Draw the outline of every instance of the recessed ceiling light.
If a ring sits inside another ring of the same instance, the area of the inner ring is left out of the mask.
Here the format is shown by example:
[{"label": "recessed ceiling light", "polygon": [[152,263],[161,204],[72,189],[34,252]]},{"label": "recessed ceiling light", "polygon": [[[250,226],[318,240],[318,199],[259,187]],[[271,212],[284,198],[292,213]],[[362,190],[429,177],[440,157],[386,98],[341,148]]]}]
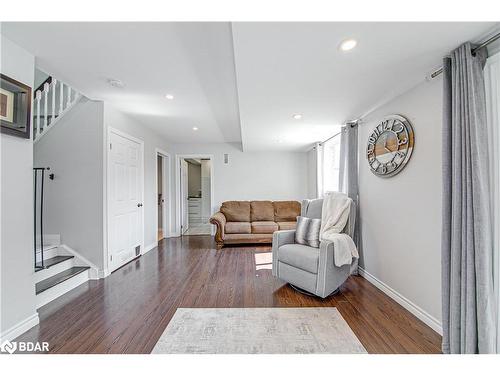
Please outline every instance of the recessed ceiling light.
[{"label": "recessed ceiling light", "polygon": [[303,117],[302,114],[294,114],[292,117],[297,120],[303,119],[301,118]]},{"label": "recessed ceiling light", "polygon": [[193,131],[197,131],[198,129],[198,127],[193,127],[192,129]]},{"label": "recessed ceiling light", "polygon": [[117,88],[122,88],[126,85],[121,81],[117,79],[109,78],[108,77],[107,81],[110,86]]},{"label": "recessed ceiling light", "polygon": [[168,95],[165,95],[166,99],[173,100],[174,98],[174,96],[170,94],[166,94]]},{"label": "recessed ceiling light", "polygon": [[357,41],[353,39],[346,39],[348,40],[344,40],[340,45],[340,50],[345,52],[351,50],[355,48],[357,44]]}]

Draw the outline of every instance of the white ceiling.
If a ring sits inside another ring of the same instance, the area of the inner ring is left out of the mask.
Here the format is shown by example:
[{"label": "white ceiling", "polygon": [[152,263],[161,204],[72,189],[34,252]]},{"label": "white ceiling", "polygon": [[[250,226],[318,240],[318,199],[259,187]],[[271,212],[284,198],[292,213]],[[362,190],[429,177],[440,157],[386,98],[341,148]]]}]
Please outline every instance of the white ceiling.
[{"label": "white ceiling", "polygon": [[[440,65],[443,56],[466,40],[477,40],[494,27],[493,23],[174,23],[3,23],[0,32],[35,55],[40,68],[69,83],[91,98],[109,102],[174,143],[241,142],[245,150],[305,150],[314,142],[322,140],[336,132],[341,123],[355,118],[423,81],[428,73]],[[346,38],[355,38],[359,45],[353,50],[344,54],[338,50],[339,43]],[[106,81],[109,77],[125,82],[124,89],[112,88]],[[296,113],[303,113],[303,119],[295,120],[291,117]],[[175,100],[164,99],[167,92],[175,95]]]},{"label": "white ceiling", "polygon": [[[37,64],[41,69],[70,84],[92,99],[106,101],[164,136],[173,143],[200,142],[241,142],[234,68],[234,62],[230,23],[54,23],[2,23],[2,33],[35,55]],[[118,79],[126,85],[123,89],[112,88],[107,82],[108,78]],[[174,95],[174,100],[165,99],[166,93]],[[192,130],[193,126],[200,129],[196,132]]]},{"label": "white ceiling", "polygon": [[[233,25],[233,32],[242,132],[245,148],[260,149],[272,147],[301,148],[316,141],[325,139],[335,133],[337,127],[346,121],[358,118],[370,109],[400,94],[424,80],[427,73],[439,66],[444,55],[464,41],[476,38],[495,24],[474,23],[238,23]],[[345,54],[337,49],[342,41],[351,37],[358,41],[357,47]],[[303,118],[298,121],[291,118],[294,113],[303,113]],[[281,139],[282,143],[275,143]]]}]

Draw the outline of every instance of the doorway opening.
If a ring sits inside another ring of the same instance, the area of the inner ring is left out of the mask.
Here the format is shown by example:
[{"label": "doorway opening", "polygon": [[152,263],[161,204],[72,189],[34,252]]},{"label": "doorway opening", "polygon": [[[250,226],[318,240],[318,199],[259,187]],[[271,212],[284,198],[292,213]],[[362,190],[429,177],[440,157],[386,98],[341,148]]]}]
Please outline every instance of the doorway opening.
[{"label": "doorway opening", "polygon": [[212,157],[205,155],[185,155],[178,156],[179,162],[179,209],[180,235],[212,235],[212,225],[208,222],[212,214],[213,190],[213,161]]},{"label": "doorway opening", "polygon": [[161,241],[165,238],[170,237],[169,230],[169,195],[170,191],[169,186],[169,154],[158,149],[156,151],[156,186],[157,208],[156,223],[157,241]]}]

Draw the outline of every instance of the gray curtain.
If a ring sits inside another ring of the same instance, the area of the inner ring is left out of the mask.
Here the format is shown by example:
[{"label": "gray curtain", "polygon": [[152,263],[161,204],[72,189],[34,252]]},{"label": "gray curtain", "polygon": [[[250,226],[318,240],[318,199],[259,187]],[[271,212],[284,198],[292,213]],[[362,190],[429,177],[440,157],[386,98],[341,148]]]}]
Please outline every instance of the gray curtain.
[{"label": "gray curtain", "polygon": [[[356,218],[353,235],[353,239],[359,250],[359,202],[358,195],[359,191],[358,186],[358,123],[348,123],[342,128],[341,135],[339,182],[340,191],[346,194],[354,201],[356,209]],[[357,258],[351,268],[351,273],[357,274],[358,261]]]},{"label": "gray curtain", "polygon": [[493,296],[492,231],[490,210],[489,161],[483,68],[486,60],[486,49],[479,50],[474,57],[471,52],[471,45],[466,43],[451,53],[450,57],[443,60],[443,197],[442,246],[443,336],[442,349],[444,353],[494,353],[495,346],[494,300]]}]

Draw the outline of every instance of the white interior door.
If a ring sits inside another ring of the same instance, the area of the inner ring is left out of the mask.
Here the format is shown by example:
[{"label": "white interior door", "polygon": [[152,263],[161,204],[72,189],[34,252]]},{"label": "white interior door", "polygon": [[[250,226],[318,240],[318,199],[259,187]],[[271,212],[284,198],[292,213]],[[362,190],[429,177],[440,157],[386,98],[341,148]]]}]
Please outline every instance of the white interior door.
[{"label": "white interior door", "polygon": [[109,235],[108,252],[109,271],[113,271],[137,256],[142,252],[143,230],[143,186],[142,182],[143,166],[142,144],[121,135],[111,132],[108,159],[108,211],[109,216],[108,231]]},{"label": "white interior door", "polygon": [[181,233],[184,234],[188,230],[189,226],[189,222],[188,217],[189,217],[188,208],[188,166],[187,162],[182,158],[180,162],[181,190],[181,224],[182,222]]},{"label": "white interior door", "polygon": [[168,177],[168,170],[169,158],[159,153],[158,154],[158,160],[157,164],[158,172],[157,174],[158,182],[157,190],[158,194],[158,230],[161,230],[161,235],[158,236],[158,240],[168,237],[168,221],[169,217],[168,215],[169,211],[168,204],[169,193],[168,186],[169,188]]}]

